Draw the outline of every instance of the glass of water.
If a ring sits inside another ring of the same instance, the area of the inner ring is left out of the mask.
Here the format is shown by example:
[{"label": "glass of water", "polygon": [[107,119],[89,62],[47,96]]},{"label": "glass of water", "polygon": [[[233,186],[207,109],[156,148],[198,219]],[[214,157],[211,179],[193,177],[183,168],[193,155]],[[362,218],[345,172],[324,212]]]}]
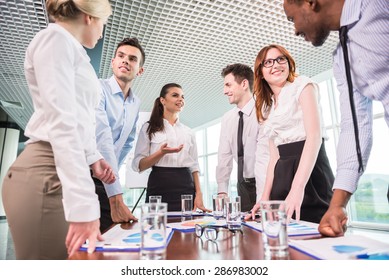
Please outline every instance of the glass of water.
[{"label": "glass of water", "polygon": [[141,259],[146,260],[161,260],[166,258],[166,243],[167,237],[166,233],[167,215],[167,203],[146,203],[141,206],[141,247],[140,251],[141,255]]},{"label": "glass of water", "polygon": [[286,220],[285,205],[285,201],[273,200],[268,201],[262,201],[260,202],[262,221],[262,226],[263,230],[262,235],[265,251],[265,257],[268,259],[288,259],[289,254],[288,247],[288,240]]}]

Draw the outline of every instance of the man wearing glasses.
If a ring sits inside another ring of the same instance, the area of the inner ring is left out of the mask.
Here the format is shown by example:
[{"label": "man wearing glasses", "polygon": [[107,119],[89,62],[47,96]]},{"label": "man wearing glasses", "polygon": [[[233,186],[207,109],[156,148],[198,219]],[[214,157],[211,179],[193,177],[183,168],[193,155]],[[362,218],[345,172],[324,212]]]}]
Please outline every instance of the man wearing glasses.
[{"label": "man wearing glasses", "polygon": [[113,74],[112,78],[100,80],[102,88],[102,95],[100,103],[96,111],[96,139],[98,149],[103,156],[113,169],[115,175],[117,179],[113,184],[106,184],[93,177],[95,184],[97,193],[99,198],[101,215],[100,220],[100,229],[102,232],[109,228],[113,223],[137,221],[123,200],[123,193],[118,174],[120,167],[126,158],[129,152],[132,147],[136,132],[136,124],[139,116],[140,100],[133,92],[131,87],[135,78],[143,73],[143,67],[145,60],[145,52],[136,38],[125,38],[118,45],[111,63]]}]

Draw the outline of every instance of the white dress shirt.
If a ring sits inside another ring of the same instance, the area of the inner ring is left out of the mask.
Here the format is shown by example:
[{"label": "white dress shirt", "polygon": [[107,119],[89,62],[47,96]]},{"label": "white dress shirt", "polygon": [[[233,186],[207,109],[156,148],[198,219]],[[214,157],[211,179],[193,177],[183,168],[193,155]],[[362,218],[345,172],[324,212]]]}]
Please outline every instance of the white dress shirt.
[{"label": "white dress shirt", "polygon": [[276,109],[274,107],[274,103],[264,124],[264,133],[271,139],[273,139],[276,146],[306,140],[306,135],[303,114],[299,101],[300,94],[308,84],[312,84],[315,89],[313,92],[316,96],[318,103],[319,112],[321,124],[321,131],[322,137],[327,138],[321,111],[321,107],[319,101],[319,93],[317,84],[313,82],[310,78],[303,76],[298,76],[293,83],[287,82],[281,91],[278,97],[278,105]]},{"label": "white dress shirt", "polygon": [[[243,178],[256,178],[257,198],[260,198],[263,190],[266,174],[266,170],[269,157],[268,141],[264,136],[262,132],[262,127],[258,122],[256,114],[255,101],[253,98],[242,108],[243,116],[243,133],[242,137],[244,149],[244,155]],[[218,164],[216,168],[216,178],[218,186],[218,193],[223,192],[228,193],[228,188],[230,177],[233,167],[233,160],[237,161],[237,137],[239,118],[239,108],[235,107],[223,115],[221,122],[221,128],[218,151]]]},{"label": "white dress shirt", "polygon": [[147,131],[149,124],[147,121],[142,127],[139,134],[135,150],[133,162],[132,166],[134,171],[139,172],[139,164],[140,160],[158,151],[163,144],[167,143],[169,147],[177,147],[183,144],[183,149],[177,153],[167,153],[154,165],[158,167],[186,167],[190,169],[191,173],[199,171],[197,148],[195,135],[190,128],[181,123],[177,120],[173,126],[164,118],[164,131],[156,132],[150,141]]},{"label": "white dress shirt", "polygon": [[[345,0],[340,21],[340,26],[348,26],[348,49],[353,87],[353,96],[358,124],[360,145],[363,163],[366,167],[372,145],[372,128],[373,124],[372,107],[372,101],[376,100],[382,102],[385,112],[385,120],[389,127],[389,57],[387,49],[389,44],[389,34],[388,30],[389,16],[389,0]],[[341,189],[352,193],[356,190],[359,179],[362,174],[358,172],[359,165],[356,152],[355,137],[349,99],[343,53],[339,43],[334,53],[334,60],[333,69],[340,94],[341,128],[337,150],[337,170],[333,189]]]},{"label": "white dress shirt", "polygon": [[25,74],[34,106],[34,112],[26,127],[25,134],[29,139],[27,144],[39,141],[50,142],[53,150],[57,173],[61,182],[63,191],[63,202],[66,221],[74,222],[84,222],[98,219],[100,214],[99,205],[94,184],[90,175],[89,165],[102,158],[96,148],[95,129],[95,109],[99,100],[101,89],[98,79],[87,54],[82,46],[67,30],[56,24],[50,24],[47,28],[39,32],[30,43],[26,53],[25,64]]}]

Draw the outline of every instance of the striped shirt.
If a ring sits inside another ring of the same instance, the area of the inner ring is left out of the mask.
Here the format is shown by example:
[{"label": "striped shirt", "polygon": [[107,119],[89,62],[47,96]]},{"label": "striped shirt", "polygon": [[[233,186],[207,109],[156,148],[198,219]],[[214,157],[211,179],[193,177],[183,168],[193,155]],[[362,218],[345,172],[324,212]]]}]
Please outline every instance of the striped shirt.
[{"label": "striped shirt", "polygon": [[[389,127],[389,57],[387,49],[389,42],[389,0],[345,0],[340,21],[340,26],[348,26],[348,48],[353,86],[353,96],[355,104],[359,131],[360,144],[364,166],[366,166],[370,154],[372,143],[372,126],[373,122],[372,109],[372,101],[376,100],[382,102],[385,112],[385,120]],[[337,173],[334,184],[334,189],[341,189],[354,194],[361,174],[358,170],[359,165],[357,159],[353,124],[348,93],[348,89],[342,49],[339,43],[334,53],[334,73],[340,94],[341,130],[337,151]]]}]

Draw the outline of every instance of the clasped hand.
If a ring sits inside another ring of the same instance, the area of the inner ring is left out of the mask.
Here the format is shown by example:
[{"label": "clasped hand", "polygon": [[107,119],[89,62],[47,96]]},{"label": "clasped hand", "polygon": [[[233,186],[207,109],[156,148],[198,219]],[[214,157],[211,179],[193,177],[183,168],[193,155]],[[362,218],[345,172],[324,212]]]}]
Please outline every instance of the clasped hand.
[{"label": "clasped hand", "polygon": [[98,179],[107,184],[111,184],[115,182],[116,178],[114,173],[111,167],[104,159],[100,159],[91,165],[93,176],[94,177]]}]

